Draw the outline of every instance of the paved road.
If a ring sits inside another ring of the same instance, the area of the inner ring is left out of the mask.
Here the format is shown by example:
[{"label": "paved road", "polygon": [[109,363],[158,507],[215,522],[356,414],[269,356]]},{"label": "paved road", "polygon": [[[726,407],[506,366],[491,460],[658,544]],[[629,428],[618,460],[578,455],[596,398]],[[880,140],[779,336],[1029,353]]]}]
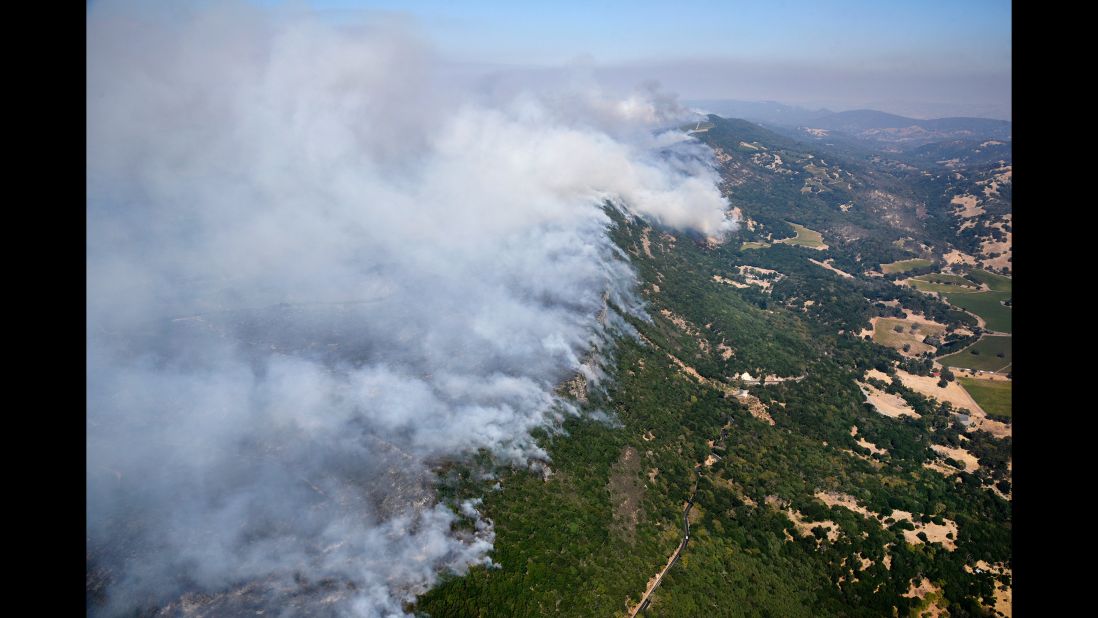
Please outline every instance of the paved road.
[{"label": "paved road", "polygon": [[675,565],[688,544],[690,536],[690,530],[688,516],[691,509],[697,492],[698,481],[696,477],[694,488],[683,513],[683,522],[684,536],[668,563],[658,575],[655,582],[642,598],[641,601],[629,614],[630,618],[634,618],[650,604],[651,596],[659,586],[667,572]]}]

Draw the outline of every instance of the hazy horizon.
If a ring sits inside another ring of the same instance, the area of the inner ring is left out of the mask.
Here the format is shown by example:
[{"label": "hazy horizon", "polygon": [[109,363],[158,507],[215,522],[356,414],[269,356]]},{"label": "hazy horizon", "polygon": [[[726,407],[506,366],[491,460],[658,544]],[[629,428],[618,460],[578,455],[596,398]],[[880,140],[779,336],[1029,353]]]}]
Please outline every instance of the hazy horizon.
[{"label": "hazy horizon", "polygon": [[405,21],[423,34],[456,73],[524,75],[533,80],[550,72],[580,68],[597,76],[602,83],[627,90],[653,80],[683,100],[714,99],[775,102],[811,109],[826,108],[832,111],[871,109],[917,118],[968,116],[1010,120],[1012,111],[1011,4],[998,2],[943,3],[933,2],[882,4],[853,0],[820,5],[798,1],[778,3],[684,1],[671,5],[605,2],[593,6],[569,1],[544,5],[499,6],[489,2],[469,2],[453,6],[428,0],[392,1],[315,0],[305,3],[261,2],[288,10],[315,10],[333,20],[354,22],[383,15]]}]

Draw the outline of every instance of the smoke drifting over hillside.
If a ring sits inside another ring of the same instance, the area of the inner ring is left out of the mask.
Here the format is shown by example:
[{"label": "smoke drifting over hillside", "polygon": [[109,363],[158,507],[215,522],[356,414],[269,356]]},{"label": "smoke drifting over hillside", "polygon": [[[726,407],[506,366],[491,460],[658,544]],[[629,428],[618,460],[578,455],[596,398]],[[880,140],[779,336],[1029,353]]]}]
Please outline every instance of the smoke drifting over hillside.
[{"label": "smoke drifting over hillside", "polygon": [[[717,237],[732,229],[705,148],[679,132],[655,129],[689,119],[672,100],[643,90],[622,102],[589,91],[492,96],[441,84],[432,52],[406,26],[389,19],[348,28],[238,5],[188,9],[97,2],[88,9],[87,92],[87,526],[90,577],[103,616],[171,602],[185,591],[263,590],[288,612],[393,615],[444,571],[485,562],[492,543],[491,523],[479,520],[475,535],[450,531],[458,515],[433,497],[431,465],[484,449],[520,465],[545,458],[528,433],[568,412],[553,395],[556,384],[584,367],[580,359],[618,323],[597,320],[605,298],[636,312],[632,269],[606,236],[609,220],[598,205],[607,198],[652,221]],[[458,509],[476,517],[475,503]]]}]

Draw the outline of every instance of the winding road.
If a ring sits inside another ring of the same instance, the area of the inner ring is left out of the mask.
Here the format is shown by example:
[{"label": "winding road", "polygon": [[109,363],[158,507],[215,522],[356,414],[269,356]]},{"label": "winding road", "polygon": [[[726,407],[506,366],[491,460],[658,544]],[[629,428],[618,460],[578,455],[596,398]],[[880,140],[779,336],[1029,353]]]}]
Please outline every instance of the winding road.
[{"label": "winding road", "polygon": [[[651,596],[659,586],[667,572],[674,566],[687,546],[690,536],[689,521],[688,517],[696,496],[698,484],[698,478],[696,478],[692,493],[683,512],[683,522],[684,536],[666,565],[646,591],[640,602],[629,614],[629,618],[634,618],[650,604]],[[696,475],[701,464],[695,467]]]},{"label": "winding road", "polygon": [[[690,537],[689,515],[695,500],[701,475],[705,464],[697,462],[694,467],[694,473],[695,479],[692,491],[683,512],[683,530],[684,534],[682,539],[665,566],[649,584],[639,603],[628,612],[629,618],[634,618],[648,607],[651,601],[651,597],[662,582],[663,578],[678,561],[688,544]],[[732,427],[733,422],[730,417],[727,422],[721,430],[718,441],[722,446],[730,428]]]}]

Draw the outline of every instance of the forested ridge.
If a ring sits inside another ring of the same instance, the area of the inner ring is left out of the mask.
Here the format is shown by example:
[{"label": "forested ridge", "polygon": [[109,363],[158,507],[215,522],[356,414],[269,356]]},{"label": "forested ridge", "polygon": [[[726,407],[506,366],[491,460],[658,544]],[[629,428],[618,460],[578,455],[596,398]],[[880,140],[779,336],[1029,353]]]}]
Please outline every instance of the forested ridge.
[{"label": "forested ridge", "polygon": [[[736,240],[716,246],[684,234],[676,236],[610,208],[614,238],[636,268],[651,321],[628,318],[638,336],[622,336],[613,346],[610,379],[589,394],[581,415],[567,417],[560,430],[538,436],[551,459],[547,476],[521,468],[499,469],[489,459],[450,470],[439,491],[449,501],[484,495],[482,510],[495,524],[494,567],[474,567],[466,576],[449,576],[410,608],[423,616],[625,615],[680,542],[682,508],[692,489],[694,467],[703,461],[692,519],[690,545],[659,587],[645,616],[859,616],[904,615],[933,601],[956,617],[988,615],[996,580],[1009,577],[971,568],[978,561],[1011,566],[1011,505],[989,487],[1004,482],[1011,441],[962,430],[950,405],[929,400],[895,382],[869,381],[903,398],[921,417],[890,418],[876,412],[856,385],[871,368],[891,374],[897,366],[925,375],[931,368],[857,336],[870,317],[894,311],[878,302],[892,299],[956,326],[971,326],[971,316],[885,279],[843,278],[808,262],[823,257],[812,249],[777,244],[763,249],[742,249]],[[642,489],[634,530],[622,525],[612,481],[628,448],[639,454],[640,464],[630,471]],[[978,471],[944,475],[923,465],[938,457],[931,445],[957,446],[960,442],[982,462]],[[712,277],[735,277],[745,265],[780,272],[770,288],[731,286]],[[947,542],[908,542],[904,530],[955,522],[957,533]],[[848,496],[882,520],[820,501],[819,492]],[[922,599],[904,594],[925,577],[941,592]],[[800,532],[786,509],[808,522],[833,522],[836,533],[821,525]],[[739,375],[804,378],[747,386]],[[912,522],[889,518],[895,511],[912,513]],[[477,480],[486,468],[500,473],[497,479]],[[773,424],[751,411],[761,403]],[[860,439],[888,452],[874,454]],[[733,395],[746,385],[749,398]]]}]

